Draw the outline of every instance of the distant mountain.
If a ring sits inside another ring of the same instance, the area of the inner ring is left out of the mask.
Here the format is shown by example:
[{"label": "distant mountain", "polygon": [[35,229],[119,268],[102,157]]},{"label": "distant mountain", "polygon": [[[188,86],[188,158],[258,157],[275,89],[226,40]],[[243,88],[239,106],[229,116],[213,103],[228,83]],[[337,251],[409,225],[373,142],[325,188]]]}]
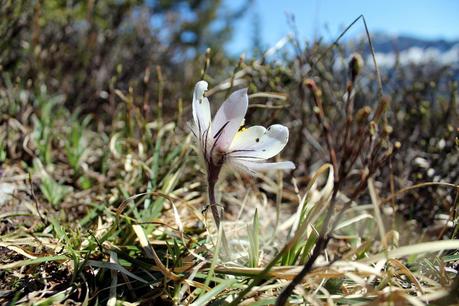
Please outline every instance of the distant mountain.
[{"label": "distant mountain", "polygon": [[[401,65],[414,64],[436,63],[442,65],[451,65],[453,69],[459,69],[459,40],[454,40],[450,41],[441,39],[435,40],[422,39],[404,35],[391,35],[380,33],[372,34],[372,41],[378,65],[389,68],[394,66],[397,60]],[[367,61],[371,61],[371,54],[365,54]]]},{"label": "distant mountain", "polygon": [[458,44],[459,44],[459,40],[454,40],[450,41],[442,39],[428,40],[405,35],[390,35],[382,33],[375,33],[371,35],[373,44],[376,51],[382,53],[387,53],[397,51],[401,51],[406,50],[410,48],[415,47],[423,49],[434,48],[442,52],[446,52]]}]

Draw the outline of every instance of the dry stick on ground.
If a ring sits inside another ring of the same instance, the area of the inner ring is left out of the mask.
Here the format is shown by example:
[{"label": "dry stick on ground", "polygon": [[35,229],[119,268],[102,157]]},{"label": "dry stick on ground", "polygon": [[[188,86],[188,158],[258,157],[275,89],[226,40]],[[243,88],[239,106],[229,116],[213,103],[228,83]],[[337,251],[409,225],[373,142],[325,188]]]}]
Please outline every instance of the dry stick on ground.
[{"label": "dry stick on ground", "polygon": [[[335,171],[335,186],[331,201],[332,201],[322,226],[322,229],[312,254],[301,271],[284,289],[276,301],[276,305],[284,305],[295,288],[311,270],[314,263],[323,250],[325,250],[330,239],[329,234],[333,229],[327,231],[328,226],[336,204],[335,197],[346,175],[340,174],[339,172],[335,151],[331,141],[330,128],[327,121],[325,120],[325,116],[320,98],[320,92],[314,82],[309,82],[306,84],[311,89],[318,112],[315,112],[318,119],[321,125],[329,153],[330,160]],[[366,22],[364,16],[361,15],[349,25],[326,52],[336,45],[340,39],[359,19],[363,20],[364,25],[373,59],[377,77],[378,85],[378,91],[379,109],[383,101],[382,84],[381,79],[376,61],[373,47]],[[365,168],[367,171],[362,173],[359,185],[354,191],[350,198],[351,200],[356,198],[364,189],[368,180],[377,168],[373,169],[378,163],[372,163],[372,161],[367,159],[366,162],[371,163],[372,169]],[[372,145],[368,156],[371,156],[371,152],[375,149]],[[358,149],[358,154],[362,150],[363,144]],[[335,222],[342,216],[342,211]],[[317,62],[321,61],[321,56]]]}]

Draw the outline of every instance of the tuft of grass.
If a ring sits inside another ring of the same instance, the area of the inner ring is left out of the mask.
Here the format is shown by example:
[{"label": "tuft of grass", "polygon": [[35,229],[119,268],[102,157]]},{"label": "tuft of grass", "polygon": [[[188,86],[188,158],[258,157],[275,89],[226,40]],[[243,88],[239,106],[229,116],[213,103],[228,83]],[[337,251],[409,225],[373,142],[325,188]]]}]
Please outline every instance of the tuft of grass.
[{"label": "tuft of grass", "polygon": [[252,224],[247,226],[247,230],[249,243],[248,254],[248,265],[253,268],[258,266],[259,257],[260,249],[260,243],[259,239],[260,235],[260,227],[257,210],[255,210],[255,214],[254,215]]}]

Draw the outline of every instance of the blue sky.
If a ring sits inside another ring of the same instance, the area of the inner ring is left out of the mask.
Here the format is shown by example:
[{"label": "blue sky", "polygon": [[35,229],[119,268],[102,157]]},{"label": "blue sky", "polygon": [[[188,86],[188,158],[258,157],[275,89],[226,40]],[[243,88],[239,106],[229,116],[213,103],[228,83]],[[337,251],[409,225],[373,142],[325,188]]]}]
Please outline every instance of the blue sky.
[{"label": "blue sky", "polygon": [[[272,46],[281,38],[291,31],[287,23],[286,13],[294,13],[297,27],[300,38],[311,40],[318,36],[330,40],[334,40],[348,24],[361,14],[365,16],[370,32],[384,32],[390,34],[406,34],[421,38],[435,39],[440,38],[451,40],[459,39],[459,0],[338,0],[254,0],[254,4],[247,13],[245,17],[236,24],[233,39],[226,48],[229,52],[235,54],[248,51],[253,37],[254,19],[258,18],[261,31],[261,40],[265,46]],[[347,37],[351,37],[362,33],[364,29],[361,22],[348,32]],[[225,0],[224,5],[231,7],[238,7],[243,0]]]}]

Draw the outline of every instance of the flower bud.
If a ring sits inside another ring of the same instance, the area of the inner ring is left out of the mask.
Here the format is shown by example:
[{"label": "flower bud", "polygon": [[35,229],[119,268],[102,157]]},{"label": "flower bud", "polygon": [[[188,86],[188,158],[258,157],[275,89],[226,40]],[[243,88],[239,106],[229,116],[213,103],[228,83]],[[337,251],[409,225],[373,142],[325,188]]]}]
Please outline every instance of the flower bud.
[{"label": "flower bud", "polygon": [[305,78],[304,83],[308,88],[316,97],[320,97],[322,94],[321,90],[319,88],[316,83],[313,79],[306,79]]},{"label": "flower bud", "polygon": [[388,96],[383,96],[380,100],[376,109],[373,119],[374,121],[378,122],[381,117],[388,108],[390,104],[390,97]]},{"label": "flower bud", "polygon": [[389,135],[392,134],[393,130],[393,127],[389,125],[384,125],[383,130],[385,135]]},{"label": "flower bud", "polygon": [[357,112],[355,116],[357,122],[361,123],[368,119],[368,118],[372,111],[371,107],[367,106],[363,106],[365,107],[360,108]]},{"label": "flower bud", "polygon": [[351,81],[354,82],[358,74],[360,73],[364,63],[361,55],[357,53],[354,53],[351,57],[350,61],[349,62],[349,70],[351,78]]}]

